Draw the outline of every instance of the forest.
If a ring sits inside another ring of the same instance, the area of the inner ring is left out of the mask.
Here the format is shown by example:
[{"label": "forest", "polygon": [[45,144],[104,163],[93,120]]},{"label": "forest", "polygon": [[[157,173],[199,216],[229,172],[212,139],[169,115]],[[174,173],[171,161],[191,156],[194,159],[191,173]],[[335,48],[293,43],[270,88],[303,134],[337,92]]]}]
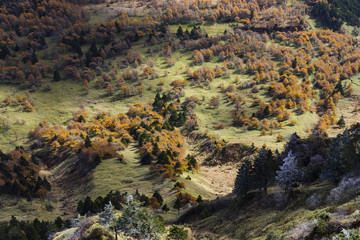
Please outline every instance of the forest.
[{"label": "forest", "polygon": [[316,1],[282,0],[188,0],[184,1],[70,0],[17,0],[0,2],[0,239],[286,239],[359,239],[360,207],[358,202],[360,125],[358,121],[360,85],[360,62],[359,29],[360,6],[357,1],[320,0]]}]

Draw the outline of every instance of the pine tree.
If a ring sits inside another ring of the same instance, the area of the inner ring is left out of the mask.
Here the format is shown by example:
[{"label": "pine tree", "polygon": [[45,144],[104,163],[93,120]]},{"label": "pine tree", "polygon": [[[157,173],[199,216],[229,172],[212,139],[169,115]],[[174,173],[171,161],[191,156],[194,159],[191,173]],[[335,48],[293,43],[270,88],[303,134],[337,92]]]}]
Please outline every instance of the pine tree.
[{"label": "pine tree", "polygon": [[87,134],[85,141],[85,147],[88,148],[92,147],[92,144],[90,139],[88,135]]},{"label": "pine tree", "polygon": [[54,223],[58,230],[61,230],[63,227],[64,223],[60,216],[58,217],[57,217]]},{"label": "pine tree", "polygon": [[162,208],[161,207],[162,211],[164,211],[166,213],[170,210],[167,205],[168,204],[164,204]]},{"label": "pine tree", "polygon": [[200,203],[198,204],[203,203],[203,199],[202,199],[201,195],[198,195],[198,197],[196,201],[198,202],[196,203]]},{"label": "pine tree", "polygon": [[174,204],[174,208],[178,210],[178,215],[180,212],[181,207],[182,209],[182,203],[180,198],[176,198],[176,200]]},{"label": "pine tree", "polygon": [[332,141],[329,148],[328,153],[327,159],[322,169],[320,176],[321,179],[336,182],[340,181],[343,175],[347,172],[344,163],[345,162],[343,158],[344,141],[349,132],[346,130],[344,131],[345,137],[344,136],[340,134],[334,139]]},{"label": "pine tree", "polygon": [[140,239],[158,239],[165,229],[163,220],[158,216],[153,216],[145,209],[140,207],[140,203],[134,199],[132,195],[127,196],[127,204],[123,205],[122,215],[117,221],[117,228],[123,232],[125,236],[129,236],[133,238]]},{"label": "pine tree", "polygon": [[153,195],[153,197],[155,197],[162,206],[163,203],[163,198],[162,197],[158,191],[155,191]]},{"label": "pine tree", "polygon": [[259,153],[258,157],[255,159],[254,164],[254,181],[257,186],[258,187],[263,189],[265,194],[267,193],[267,186],[269,181],[274,175],[274,167],[275,165],[273,155],[271,151],[272,150],[267,150],[265,146],[263,146]]},{"label": "pine tree", "polygon": [[85,214],[84,209],[84,203],[81,199],[78,203],[77,208],[77,212],[82,215]]},{"label": "pine tree", "polygon": [[174,225],[170,227],[169,233],[167,237],[166,240],[188,240],[188,231],[175,225]]},{"label": "pine tree", "polygon": [[53,80],[56,81],[60,81],[61,79],[59,72],[56,70],[54,72]]},{"label": "pine tree", "polygon": [[242,197],[246,196],[247,193],[250,189],[251,191],[252,181],[251,176],[252,172],[250,160],[248,159],[247,158],[241,166],[237,174],[235,182],[235,186],[233,191],[238,197]]},{"label": "pine tree", "polygon": [[344,95],[344,91],[341,81],[339,81],[335,87],[335,92],[340,92],[343,97]]},{"label": "pine tree", "polygon": [[184,32],[182,26],[180,25],[177,30],[177,37],[180,38],[184,36]]},{"label": "pine tree", "polygon": [[342,115],[337,123],[338,126],[342,128],[345,127],[345,121],[343,116]]},{"label": "pine tree", "polygon": [[290,150],[287,157],[283,160],[283,165],[281,166],[279,171],[277,171],[276,181],[278,185],[285,189],[287,191],[289,190],[292,184],[301,180],[301,172],[299,168],[297,159],[296,158],[292,153]]},{"label": "pine tree", "polygon": [[117,240],[117,234],[116,219],[114,206],[112,204],[110,200],[109,203],[105,205],[104,210],[104,211],[99,214],[99,223],[102,224],[106,228],[110,230],[114,230],[116,239]]}]

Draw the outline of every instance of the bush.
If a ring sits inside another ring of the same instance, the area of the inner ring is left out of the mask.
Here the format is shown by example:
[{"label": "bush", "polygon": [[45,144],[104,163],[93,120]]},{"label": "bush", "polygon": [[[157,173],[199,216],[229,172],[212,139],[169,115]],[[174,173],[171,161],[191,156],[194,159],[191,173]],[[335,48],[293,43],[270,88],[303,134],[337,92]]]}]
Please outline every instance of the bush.
[{"label": "bush", "polygon": [[360,193],[360,177],[344,177],[336,188],[332,189],[326,200],[330,203],[338,203],[343,201],[347,199]]},{"label": "bush", "polygon": [[188,238],[188,231],[182,228],[175,225],[174,225],[170,227],[169,233],[166,239],[169,240],[187,240]]},{"label": "bush", "polygon": [[312,195],[306,200],[306,204],[309,208],[309,209],[313,210],[317,208],[321,205],[323,196],[320,194],[316,193]]},{"label": "bush", "polygon": [[360,234],[359,230],[352,229],[348,230],[343,229],[341,234],[339,234],[333,237],[332,239],[335,240],[359,240],[360,238]]}]

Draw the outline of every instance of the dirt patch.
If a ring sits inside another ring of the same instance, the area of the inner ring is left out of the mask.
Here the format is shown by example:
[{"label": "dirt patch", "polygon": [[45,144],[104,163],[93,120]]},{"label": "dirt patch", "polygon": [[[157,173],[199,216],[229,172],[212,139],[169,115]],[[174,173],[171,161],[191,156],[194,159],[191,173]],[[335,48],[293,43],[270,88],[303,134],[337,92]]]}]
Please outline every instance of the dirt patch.
[{"label": "dirt patch", "polygon": [[201,169],[201,173],[206,180],[211,184],[211,189],[212,187],[213,191],[218,193],[218,195],[226,195],[232,192],[234,187],[234,184],[238,169],[240,164],[225,164],[227,165],[211,166],[202,166]]},{"label": "dirt patch", "polygon": [[243,158],[250,157],[256,153],[256,147],[254,146],[249,146],[244,144],[238,143],[228,143],[223,147],[221,151],[217,152],[214,153],[205,159],[203,165],[213,166],[222,165],[230,163],[237,163],[242,162]]}]

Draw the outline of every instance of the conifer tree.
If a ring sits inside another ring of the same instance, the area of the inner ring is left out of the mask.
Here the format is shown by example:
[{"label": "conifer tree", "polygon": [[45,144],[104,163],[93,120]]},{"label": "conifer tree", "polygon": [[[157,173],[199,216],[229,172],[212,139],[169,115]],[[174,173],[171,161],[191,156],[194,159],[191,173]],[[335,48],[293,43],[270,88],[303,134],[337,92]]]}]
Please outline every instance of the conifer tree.
[{"label": "conifer tree", "polygon": [[254,164],[254,181],[256,184],[260,189],[260,190],[263,189],[265,194],[267,193],[267,187],[269,180],[273,177],[274,173],[274,165],[275,165],[273,156],[271,150],[267,150],[265,146],[263,146],[259,153],[258,157],[255,159]]},{"label": "conifer tree", "polygon": [[276,180],[278,185],[285,189],[285,191],[289,191],[292,184],[301,180],[301,172],[299,168],[297,159],[296,158],[292,153],[290,150],[287,157],[283,160],[283,164],[277,172]]},{"label": "conifer tree", "polygon": [[85,139],[85,147],[88,148],[92,147],[92,144],[90,139],[88,135],[87,135]]},{"label": "conifer tree", "polygon": [[[345,162],[343,157],[344,141],[345,137],[343,135],[339,134],[336,138],[332,140],[332,142],[329,147],[327,159],[322,169],[320,176],[321,179],[336,182],[340,181],[342,176],[346,173],[346,169],[344,164]],[[345,129],[344,135],[348,135],[348,131],[346,130]]]},{"label": "conifer tree", "polygon": [[174,204],[174,208],[178,210],[178,215],[180,212],[181,207],[182,209],[182,203],[180,198],[176,198],[176,200]]},{"label": "conifer tree", "polygon": [[54,72],[53,80],[56,81],[60,81],[61,78],[59,73],[56,69]]},{"label": "conifer tree", "polygon": [[109,203],[105,205],[104,210],[104,211],[99,214],[99,223],[106,227],[107,229],[116,231],[115,232],[115,236],[118,240],[117,235],[116,218],[115,214],[115,210],[110,200]]},{"label": "conifer tree", "polygon": [[251,189],[252,183],[251,174],[251,169],[252,167],[249,159],[246,159],[240,168],[237,174],[235,182],[234,192],[238,197],[242,197],[246,196],[247,192]]}]

